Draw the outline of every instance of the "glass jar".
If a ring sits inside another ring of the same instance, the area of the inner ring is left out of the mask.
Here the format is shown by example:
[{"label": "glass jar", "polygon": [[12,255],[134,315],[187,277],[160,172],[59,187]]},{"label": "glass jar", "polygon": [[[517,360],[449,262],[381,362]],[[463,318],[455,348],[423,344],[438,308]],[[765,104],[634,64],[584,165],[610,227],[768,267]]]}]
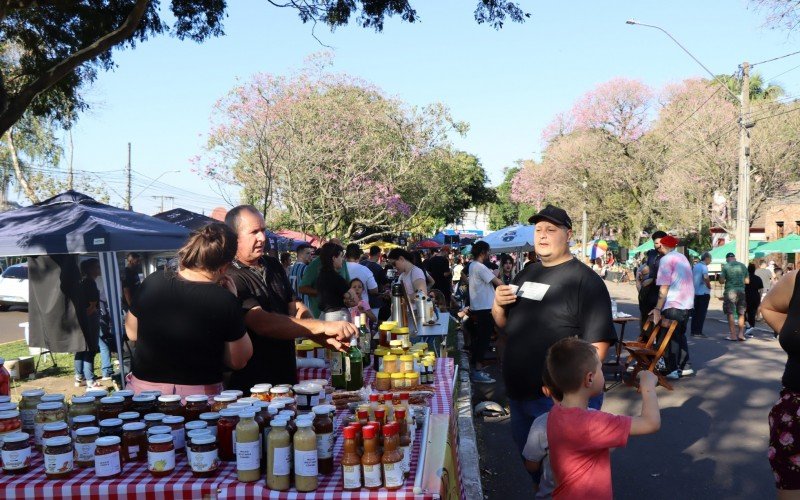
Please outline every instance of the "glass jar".
[{"label": "glass jar", "polygon": [[208,401],[208,396],[204,395],[192,395],[186,397],[186,405],[184,409],[185,417],[186,421],[189,422],[198,420],[200,415],[203,413],[209,412],[211,408]]},{"label": "glass jar", "polygon": [[152,427],[162,425],[163,418],[167,417],[162,413],[151,413],[144,416],[144,421],[148,430]]},{"label": "glass jar", "polygon": [[243,391],[239,390],[225,390],[220,393],[221,396],[231,396],[236,400],[242,397],[243,395]]},{"label": "glass jar", "polygon": [[0,412],[16,410],[18,410],[17,404],[8,402],[4,403],[0,403]]},{"label": "glass jar", "polygon": [[398,371],[405,372],[410,372],[414,371],[414,360],[413,356],[409,355],[400,356],[399,361],[400,370]]},{"label": "glass jar", "polygon": [[160,425],[154,426],[146,429],[147,435],[166,434],[172,434],[172,429],[169,425]]},{"label": "glass jar", "polygon": [[270,389],[270,401],[274,400],[277,398],[292,398],[293,396],[292,391],[290,387],[280,386],[275,386]]},{"label": "glass jar", "polygon": [[228,405],[233,403],[237,400],[235,396],[227,395],[221,395],[213,397],[213,403],[211,406],[211,412],[217,412],[228,407]]},{"label": "glass jar", "polygon": [[76,416],[85,416],[87,415],[96,416],[95,398],[88,396],[74,396],[69,410],[69,420],[71,424]]},{"label": "glass jar", "polygon": [[319,405],[314,408],[313,430],[316,435],[316,444],[319,473],[323,475],[328,475],[334,472],[334,430],[333,423],[328,412],[327,405]]},{"label": "glass jar", "polygon": [[383,362],[382,371],[389,374],[398,373],[399,371],[399,358],[395,355],[391,354],[387,354],[383,356]]},{"label": "glass jar", "polygon": [[210,435],[193,437],[190,444],[191,454],[190,466],[194,477],[206,477],[213,476],[217,472],[219,465],[218,450],[215,438]]},{"label": "glass jar", "polygon": [[99,421],[100,433],[100,437],[111,436],[115,436],[121,439],[123,431],[122,430],[123,421],[118,418],[112,418],[103,420]]},{"label": "glass jar", "polygon": [[150,395],[154,397],[156,399],[162,395],[162,392],[158,390],[145,390],[147,391],[142,391],[141,390],[140,395]]},{"label": "glass jar", "polygon": [[401,389],[405,387],[405,375],[402,373],[391,373],[391,386],[393,390],[399,388]]},{"label": "glass jar", "polygon": [[287,410],[297,411],[297,407],[295,399],[292,397],[280,397],[278,398],[273,398],[271,403],[282,404],[284,405],[284,409]]},{"label": "glass jar", "polygon": [[132,411],[135,411],[143,416],[157,412],[156,396],[151,395],[142,394],[132,397]]},{"label": "glass jar", "polygon": [[33,435],[35,427],[35,418],[37,411],[37,407],[41,402],[41,397],[45,394],[44,390],[38,389],[34,389],[32,390],[26,390],[21,393],[22,398],[19,405],[19,409],[22,422],[22,428],[24,432]]},{"label": "glass jar", "polygon": [[414,371],[409,371],[405,373],[405,382],[404,387],[409,388],[414,387],[420,384],[420,377],[418,372]]},{"label": "glass jar", "polygon": [[118,418],[123,421],[123,425],[128,423],[137,422],[141,420],[139,413],[134,411],[127,411],[119,414]]},{"label": "glass jar", "polygon": [[110,419],[118,418],[119,414],[124,411],[124,398],[116,396],[109,396],[100,399],[100,408],[98,412],[98,420],[100,421]]},{"label": "glass jar", "polygon": [[101,399],[108,396],[108,392],[103,389],[92,389],[94,390],[89,390],[84,393],[84,396],[90,397],[94,398],[95,402],[95,415],[97,418],[99,412],[100,404]]},{"label": "glass jar", "polygon": [[202,436],[206,436],[213,437],[208,428],[198,429],[191,430],[186,432],[186,447],[187,463],[191,465],[192,461],[192,455],[191,446],[192,440],[196,437]]},{"label": "glass jar", "polygon": [[185,433],[184,426],[185,420],[183,416],[168,415],[162,420],[163,425],[171,427],[171,433],[173,437],[173,445],[176,452],[182,452],[185,448]]},{"label": "glass jar", "polygon": [[377,372],[375,386],[376,390],[381,391],[387,391],[391,390],[391,374],[386,372]]},{"label": "glass jar", "polygon": [[158,398],[158,411],[166,415],[179,416],[184,417],[184,408],[181,402],[181,395],[163,395]]},{"label": "glass jar", "polygon": [[106,479],[117,477],[122,473],[122,467],[120,438],[116,436],[99,437],[96,441],[95,458],[94,460],[96,477]]},{"label": "glass jar", "polygon": [[74,458],[72,441],[69,437],[63,436],[48,439],[44,443],[44,458],[45,474],[48,479],[65,479],[72,475],[74,464]]},{"label": "glass jar", "polygon": [[[204,429],[208,429],[208,423],[204,421],[200,420],[194,420],[196,421],[185,422],[184,429],[186,433],[187,439],[188,437],[188,433],[193,430]],[[186,442],[188,443],[188,438]]]},{"label": "glass jar", "polygon": [[199,416],[200,420],[206,422],[209,430],[216,437],[217,435],[217,426],[220,416],[220,414],[216,412],[208,412],[202,414]]},{"label": "glass jar", "polygon": [[152,435],[148,437],[148,446],[147,455],[148,469],[153,476],[158,477],[163,477],[173,472],[175,468],[175,452],[172,435],[168,433],[162,434]]},{"label": "glass jar", "polygon": [[219,447],[219,459],[225,461],[231,461],[235,460],[233,433],[238,422],[238,411],[226,408],[220,412],[220,417],[217,426],[217,439]]},{"label": "glass jar", "polygon": [[4,436],[10,434],[17,433],[22,431],[22,421],[20,417],[20,412],[16,410],[0,411],[0,442],[2,442]]},{"label": "glass jar", "polygon": [[75,455],[75,466],[82,468],[88,468],[94,466],[95,443],[99,435],[100,428],[91,426],[89,427],[83,427],[75,431],[75,443],[74,447]]},{"label": "glass jar", "polygon": [[238,399],[236,404],[240,404],[244,405],[244,404],[252,406],[253,405],[257,402],[258,402],[262,401],[258,399],[253,397],[243,397]]},{"label": "glass jar", "polygon": [[121,451],[122,455],[123,462],[146,462],[147,438],[145,423],[139,422],[131,422],[123,425],[123,435]]},{"label": "glass jar", "polygon": [[54,437],[63,436],[71,437],[71,433],[68,426],[65,422],[59,421],[60,422],[55,422],[44,424],[43,429],[42,439],[45,441],[50,438]]},{"label": "glass jar", "polygon": [[295,395],[295,399],[298,411],[303,412],[311,411],[312,408],[320,404],[320,396],[323,392],[322,386],[316,384],[303,382],[305,383],[296,384],[293,388]]},{"label": "glass jar", "polygon": [[132,411],[133,407],[133,403],[134,391],[130,390],[120,390],[113,393],[112,394],[113,397],[122,397],[123,401],[124,411]]},{"label": "glass jar", "polygon": [[271,399],[269,390],[273,387],[269,384],[265,384],[260,386],[255,386],[250,389],[251,396],[259,400],[269,402]]},{"label": "glass jar", "polygon": [[3,471],[7,474],[24,474],[30,470],[32,451],[29,440],[31,436],[27,433],[19,432],[4,435],[0,449],[0,455]]},{"label": "glass jar", "polygon": [[44,424],[60,421],[65,421],[66,413],[63,403],[55,402],[44,402],[37,405],[37,412],[35,417],[34,434],[34,442],[37,449],[42,450],[42,442],[43,428]]},{"label": "glass jar", "polygon": [[49,394],[44,394],[41,398],[43,403],[55,402],[59,402],[63,404],[65,403],[65,395],[57,393],[53,393]]},{"label": "glass jar", "polygon": [[383,357],[388,353],[388,349],[381,347],[377,347],[373,352],[373,356],[372,360],[373,364],[373,368],[376,372],[382,370]]}]

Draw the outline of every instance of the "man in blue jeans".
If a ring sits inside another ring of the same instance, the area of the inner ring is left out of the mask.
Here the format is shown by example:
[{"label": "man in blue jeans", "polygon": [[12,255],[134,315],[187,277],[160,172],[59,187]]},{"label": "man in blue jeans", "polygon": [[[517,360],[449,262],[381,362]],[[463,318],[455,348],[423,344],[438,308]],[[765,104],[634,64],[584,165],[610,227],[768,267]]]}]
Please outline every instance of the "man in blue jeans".
[{"label": "man in blue jeans", "polygon": [[[542,393],[542,371],[548,349],[560,339],[575,336],[590,342],[597,348],[600,359],[604,359],[608,349],[617,339],[612,317],[610,295],[602,279],[593,271],[570,254],[569,242],[572,237],[572,221],[563,209],[549,205],[528,220],[535,226],[534,246],[540,261],[526,267],[514,277],[511,285],[497,286],[492,312],[496,324],[507,337],[503,360],[503,375],[507,394],[510,402],[512,435],[521,455],[533,420],[551,409],[552,401]],[[590,407],[598,409],[603,401],[601,396],[590,401]]]}]

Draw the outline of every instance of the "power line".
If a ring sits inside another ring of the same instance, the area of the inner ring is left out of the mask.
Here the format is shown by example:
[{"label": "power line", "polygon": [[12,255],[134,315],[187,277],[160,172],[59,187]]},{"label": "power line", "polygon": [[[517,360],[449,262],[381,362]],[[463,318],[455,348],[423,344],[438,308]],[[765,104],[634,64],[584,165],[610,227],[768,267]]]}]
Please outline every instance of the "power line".
[{"label": "power line", "polygon": [[797,69],[800,68],[800,65],[796,66],[776,75],[765,81],[765,83],[768,83],[777,78]]},{"label": "power line", "polygon": [[770,59],[751,64],[749,65],[753,67],[757,65],[768,63],[798,54],[800,54],[800,51],[796,51],[791,53],[777,57]]}]

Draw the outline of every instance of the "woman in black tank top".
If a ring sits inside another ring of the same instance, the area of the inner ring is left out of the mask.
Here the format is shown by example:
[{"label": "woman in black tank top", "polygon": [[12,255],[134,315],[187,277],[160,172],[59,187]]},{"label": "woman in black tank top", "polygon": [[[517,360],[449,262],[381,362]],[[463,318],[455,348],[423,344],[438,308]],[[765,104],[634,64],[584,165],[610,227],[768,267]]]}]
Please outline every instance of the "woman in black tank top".
[{"label": "woman in black tank top", "polygon": [[769,414],[770,442],[768,457],[773,470],[779,495],[794,490],[795,495],[800,489],[800,404],[800,280],[796,279],[797,272],[788,274],[772,288],[761,304],[762,315],[766,323],[779,333],[780,344],[788,356],[782,379],[782,388],[779,399]]}]

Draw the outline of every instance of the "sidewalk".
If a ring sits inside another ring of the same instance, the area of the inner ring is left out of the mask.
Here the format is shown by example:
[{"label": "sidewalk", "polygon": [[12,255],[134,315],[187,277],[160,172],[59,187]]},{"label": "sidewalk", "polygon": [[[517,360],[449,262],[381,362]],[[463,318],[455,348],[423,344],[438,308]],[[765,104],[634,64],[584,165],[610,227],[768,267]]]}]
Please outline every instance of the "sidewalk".
[{"label": "sidewalk", "polygon": [[[756,333],[756,338],[740,343],[726,342],[727,328],[721,310],[721,301],[713,298],[704,330],[708,339],[689,339],[691,361],[698,375],[677,381],[672,393],[661,387],[657,389],[662,413],[662,428],[657,435],[632,438],[627,447],[612,453],[612,461],[615,498],[686,499],[704,499],[713,496],[728,499],[746,499],[775,498],[774,482],[766,456],[768,437],[767,414],[777,399],[786,356],[765,324]],[[518,461],[507,417],[485,422],[478,416],[476,422],[479,441],[485,498],[530,498],[530,480]],[[603,410],[613,413],[636,415],[640,410],[640,396],[631,388],[621,384],[607,391]],[[624,312],[638,316],[635,289],[631,284],[607,283],[611,294]],[[473,384],[474,404],[486,398],[505,404],[500,369],[493,366],[490,372],[499,382],[490,386]],[[625,337],[632,338],[637,324],[628,325]]]}]

